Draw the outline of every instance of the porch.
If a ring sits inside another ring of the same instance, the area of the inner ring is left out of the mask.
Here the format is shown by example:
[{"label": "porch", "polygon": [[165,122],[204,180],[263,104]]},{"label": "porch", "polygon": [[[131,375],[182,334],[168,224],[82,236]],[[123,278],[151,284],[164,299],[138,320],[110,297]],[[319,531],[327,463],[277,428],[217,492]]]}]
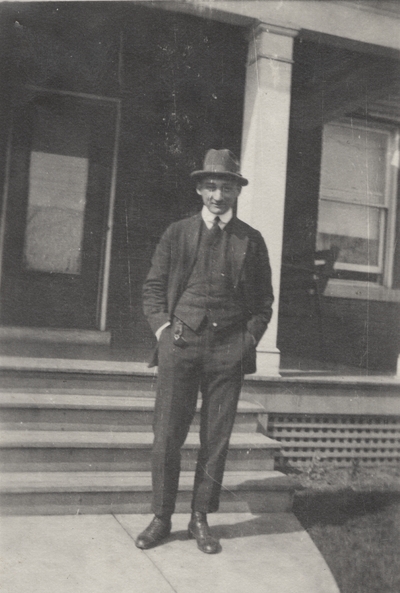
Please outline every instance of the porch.
[{"label": "porch", "polygon": [[[272,321],[258,349],[259,375],[343,372],[356,376],[395,372],[400,346],[398,217],[396,213],[399,104],[397,41],[381,34],[398,19],[395,11],[388,17],[350,7],[335,7],[341,17],[331,26],[323,5],[307,4],[275,13],[274,3],[248,4],[249,15],[241,14],[237,6],[220,2],[219,11],[203,14],[201,3],[168,3],[168,10],[132,3],[89,5],[62,3],[56,15],[51,5],[34,5],[23,10],[13,4],[2,6],[5,47],[2,119],[6,130],[0,149],[0,175],[3,181],[3,217],[0,229],[1,287],[0,335],[7,337],[4,354],[32,357],[24,340],[38,340],[35,349],[41,357],[113,360],[117,363],[145,362],[154,340],[141,311],[141,288],[156,244],[168,224],[198,210],[199,204],[187,174],[199,165],[207,148],[228,146],[241,156],[243,172],[251,183],[239,200],[238,216],[260,230],[269,248],[276,299]],[[289,270],[297,266],[311,270],[317,248],[338,241],[342,252],[321,300],[324,352],[315,301],[308,289],[298,291]],[[357,121],[359,135],[371,148],[366,161],[375,163],[377,186],[365,192],[362,142],[350,142],[350,157],[359,163],[360,177],[354,180],[343,166],[337,146],[348,142],[349,121]],[[375,25],[349,34],[344,12]],[[72,337],[62,345],[47,346],[40,335],[59,332]],[[356,194],[349,192],[348,184],[326,188],[326,177],[356,182]],[[322,157],[325,145],[334,155],[332,162]],[[62,45],[57,38],[60,22],[64,32]],[[67,182],[69,174],[74,178],[73,192]],[[367,215],[368,225],[355,225]],[[86,341],[89,333],[97,348]],[[349,218],[343,229],[337,223]]]}]

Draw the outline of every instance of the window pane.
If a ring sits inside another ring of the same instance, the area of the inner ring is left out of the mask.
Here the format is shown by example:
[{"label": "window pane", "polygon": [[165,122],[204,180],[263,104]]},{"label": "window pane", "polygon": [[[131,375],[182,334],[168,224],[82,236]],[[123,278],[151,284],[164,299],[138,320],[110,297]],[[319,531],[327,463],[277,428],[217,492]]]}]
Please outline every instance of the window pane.
[{"label": "window pane", "polygon": [[363,203],[384,204],[386,169],[386,153],[388,138],[388,134],[374,130],[363,129],[356,127],[333,125],[326,125],[324,130],[321,178],[321,194],[330,189],[340,197],[354,201],[359,201]]},{"label": "window pane", "polygon": [[340,263],[368,266],[379,266],[379,252],[380,218],[381,214],[380,209],[321,200],[319,204],[317,250],[328,249],[332,246],[338,247],[340,251],[337,262],[340,268]]},{"label": "window pane", "polygon": [[84,219],[89,165],[88,154],[88,138],[87,119],[82,105],[73,100],[57,97],[46,97],[35,106],[29,176],[27,223],[25,231],[24,256],[25,269],[32,271],[72,274],[81,274],[81,252],[84,228]]},{"label": "window pane", "polygon": [[81,267],[81,248],[83,236],[84,215],[88,169],[88,159],[84,158],[39,152],[31,152],[27,224],[25,235],[24,260],[26,269],[33,271],[79,274]]}]

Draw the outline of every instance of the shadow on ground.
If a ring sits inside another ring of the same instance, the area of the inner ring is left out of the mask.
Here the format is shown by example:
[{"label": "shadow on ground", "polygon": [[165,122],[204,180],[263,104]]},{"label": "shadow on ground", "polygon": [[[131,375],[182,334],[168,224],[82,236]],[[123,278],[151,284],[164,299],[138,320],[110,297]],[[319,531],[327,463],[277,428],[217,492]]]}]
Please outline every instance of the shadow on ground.
[{"label": "shadow on ground", "polygon": [[[270,514],[259,514],[248,520],[225,524],[213,524],[212,516],[209,516],[209,522],[213,536],[219,539],[233,539],[265,535],[292,533],[302,531],[301,527],[297,520],[290,514],[272,513]],[[179,530],[171,533],[168,541],[183,541],[188,539],[187,530]]]},{"label": "shadow on ground", "polygon": [[358,492],[349,488],[330,492],[298,492],[294,498],[293,512],[304,528],[308,529],[314,525],[342,525],[350,519],[379,512],[394,504],[400,504],[400,492],[381,492],[377,491],[365,492]]}]

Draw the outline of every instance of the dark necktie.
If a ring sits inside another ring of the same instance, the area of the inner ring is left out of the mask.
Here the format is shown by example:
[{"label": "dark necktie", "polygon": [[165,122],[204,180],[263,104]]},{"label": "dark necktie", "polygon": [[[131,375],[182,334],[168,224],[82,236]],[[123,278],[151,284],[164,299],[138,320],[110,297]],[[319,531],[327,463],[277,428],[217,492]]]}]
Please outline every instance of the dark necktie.
[{"label": "dark necktie", "polygon": [[216,216],[213,221],[213,223],[210,232],[211,232],[213,237],[217,237],[220,234],[221,230],[220,225],[219,227],[220,217],[218,216]]},{"label": "dark necktie", "polygon": [[222,230],[219,226],[220,219],[218,215],[213,220],[211,229],[209,229],[207,237],[207,240],[208,248],[210,248],[214,245],[219,244],[220,238],[222,234]]}]

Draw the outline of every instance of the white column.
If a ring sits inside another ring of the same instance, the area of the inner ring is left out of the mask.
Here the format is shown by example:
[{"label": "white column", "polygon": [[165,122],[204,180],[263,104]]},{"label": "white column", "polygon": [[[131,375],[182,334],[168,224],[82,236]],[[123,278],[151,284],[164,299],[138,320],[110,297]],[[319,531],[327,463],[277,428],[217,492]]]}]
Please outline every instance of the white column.
[{"label": "white column", "polygon": [[285,197],[292,68],[293,40],[297,33],[297,30],[259,24],[251,32],[246,80],[241,167],[243,175],[249,179],[249,185],[243,189],[238,202],[238,216],[262,233],[269,251],[272,269],[275,300],[272,319],[266,333],[259,344],[257,352],[257,374],[263,376],[279,376],[280,353],[277,347],[278,312],[283,235],[283,224]]}]

